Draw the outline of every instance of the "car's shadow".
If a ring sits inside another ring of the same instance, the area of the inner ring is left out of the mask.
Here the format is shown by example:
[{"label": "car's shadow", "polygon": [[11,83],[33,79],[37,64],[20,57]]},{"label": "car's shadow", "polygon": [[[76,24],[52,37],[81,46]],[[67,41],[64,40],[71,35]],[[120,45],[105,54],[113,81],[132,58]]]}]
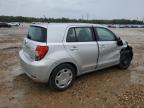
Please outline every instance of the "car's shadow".
[{"label": "car's shadow", "polygon": [[[39,83],[32,80],[25,74],[23,74],[25,73],[21,74],[15,77],[13,81],[14,90],[15,89],[20,89],[26,91],[42,91],[40,92],[44,91],[51,92],[51,93],[56,91],[51,90],[48,85],[48,84]],[[87,73],[89,74],[84,74],[76,78],[76,80],[74,84],[70,89],[72,90],[78,87],[80,83],[82,84],[86,82],[91,82],[96,79],[98,80],[102,80],[104,79],[103,77],[111,76],[111,75],[116,77],[116,76],[119,72],[123,72],[123,70],[120,70],[116,67],[111,67],[109,68],[108,68],[101,70],[93,72]]]}]

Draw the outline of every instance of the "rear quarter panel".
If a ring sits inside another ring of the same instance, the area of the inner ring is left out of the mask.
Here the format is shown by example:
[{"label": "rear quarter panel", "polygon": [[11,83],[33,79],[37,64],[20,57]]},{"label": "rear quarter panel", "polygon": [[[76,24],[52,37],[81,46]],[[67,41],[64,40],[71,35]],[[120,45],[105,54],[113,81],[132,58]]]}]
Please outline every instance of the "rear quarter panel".
[{"label": "rear quarter panel", "polygon": [[63,43],[48,43],[49,49],[49,51],[46,56],[47,61],[49,59],[53,59],[55,62],[55,67],[63,63],[73,63],[77,68],[78,73],[77,71],[78,75],[80,70],[79,67],[79,66],[72,58],[67,52],[64,47]]}]

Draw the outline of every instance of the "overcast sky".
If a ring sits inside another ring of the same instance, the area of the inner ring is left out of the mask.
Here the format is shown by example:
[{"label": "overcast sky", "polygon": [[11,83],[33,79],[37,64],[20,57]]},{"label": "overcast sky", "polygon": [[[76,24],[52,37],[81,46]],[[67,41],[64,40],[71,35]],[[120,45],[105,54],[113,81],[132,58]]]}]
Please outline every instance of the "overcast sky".
[{"label": "overcast sky", "polygon": [[136,18],[143,19],[144,15],[144,0],[0,0],[0,15],[20,16],[40,17],[44,17],[42,16],[44,15],[49,18],[49,17],[60,18],[58,17],[77,18],[86,18],[86,16],[90,16],[89,17],[89,19],[114,19],[119,18],[117,19],[123,18],[138,19]]}]

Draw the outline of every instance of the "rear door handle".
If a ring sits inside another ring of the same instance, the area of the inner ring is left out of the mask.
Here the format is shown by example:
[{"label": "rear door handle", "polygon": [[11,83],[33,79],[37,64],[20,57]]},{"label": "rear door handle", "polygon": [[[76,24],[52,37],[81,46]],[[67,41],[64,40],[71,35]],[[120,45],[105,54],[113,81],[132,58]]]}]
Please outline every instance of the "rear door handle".
[{"label": "rear door handle", "polygon": [[79,49],[75,46],[73,46],[73,47],[69,49],[72,51],[78,50]]}]

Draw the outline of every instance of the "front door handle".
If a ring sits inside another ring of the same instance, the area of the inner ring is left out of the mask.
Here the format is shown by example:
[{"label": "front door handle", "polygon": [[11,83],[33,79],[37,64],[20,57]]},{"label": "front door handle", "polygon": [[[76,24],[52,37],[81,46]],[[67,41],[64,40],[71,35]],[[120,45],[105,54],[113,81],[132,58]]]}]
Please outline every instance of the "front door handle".
[{"label": "front door handle", "polygon": [[104,45],[100,45],[100,48],[105,48],[107,46]]}]

